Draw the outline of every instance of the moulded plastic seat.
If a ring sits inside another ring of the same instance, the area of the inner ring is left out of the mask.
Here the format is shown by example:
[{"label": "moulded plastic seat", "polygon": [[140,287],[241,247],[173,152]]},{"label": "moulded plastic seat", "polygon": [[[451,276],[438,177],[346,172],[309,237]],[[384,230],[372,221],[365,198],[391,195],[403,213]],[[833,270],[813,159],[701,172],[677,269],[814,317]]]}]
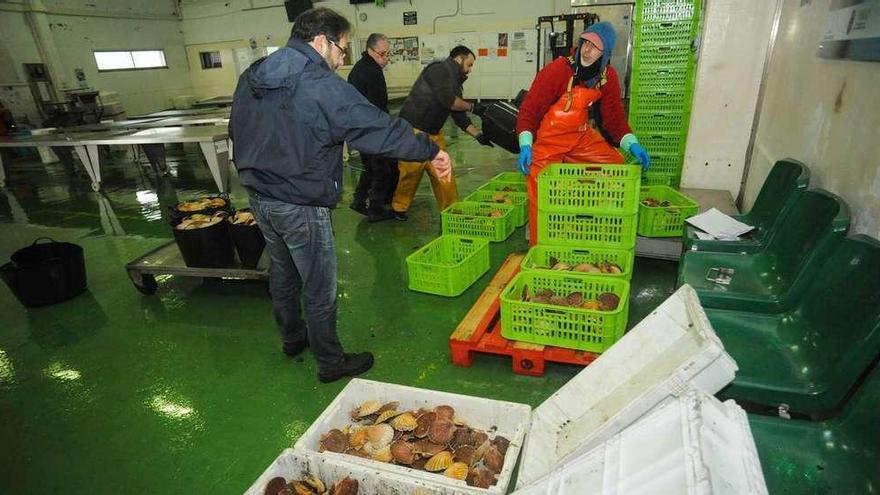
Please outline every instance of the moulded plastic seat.
[{"label": "moulded plastic seat", "polygon": [[745,214],[732,216],[738,220],[755,227],[743,240],[731,241],[699,240],[696,235],[696,228],[686,225],[683,242],[685,250],[720,252],[755,252],[765,244],[769,237],[769,232],[779,227],[781,221],[793,205],[798,196],[809,188],[810,172],[806,165],[794,159],[788,158],[776,162],[764,182],[751,210]]},{"label": "moulded plastic seat", "polygon": [[[845,202],[831,193],[820,189],[803,192],[798,198],[779,228],[771,232],[767,245],[756,253],[724,253],[693,251],[685,252],[679,265],[678,285],[689,284],[695,288],[704,307],[741,310],[756,312],[779,312],[788,309],[792,301],[798,297],[811,277],[816,275],[819,267],[834,251],[846,234],[850,222],[849,211]],[[726,270],[729,274],[729,284],[717,283],[718,276]]]},{"label": "moulded plastic seat", "polygon": [[806,414],[826,414],[835,409],[880,352],[880,242],[864,234],[845,238],[820,269],[822,275],[814,277],[793,309],[779,314],[766,314],[706,308],[707,316],[726,349],[737,362],[740,368],[733,383],[720,392],[721,397],[774,406],[788,404],[791,410]]},{"label": "moulded plastic seat", "polygon": [[759,454],[769,494],[874,494],[880,485],[880,423],[877,419],[877,406],[880,402],[880,366],[876,366],[838,416],[827,421],[815,422],[754,415],[749,415],[749,421]]}]

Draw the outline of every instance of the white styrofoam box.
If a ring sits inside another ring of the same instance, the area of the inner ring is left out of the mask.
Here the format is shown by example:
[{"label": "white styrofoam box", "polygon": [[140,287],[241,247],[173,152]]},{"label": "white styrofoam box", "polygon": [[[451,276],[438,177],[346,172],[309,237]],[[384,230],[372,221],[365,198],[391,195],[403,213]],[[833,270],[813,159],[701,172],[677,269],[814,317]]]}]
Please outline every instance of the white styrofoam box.
[{"label": "white styrofoam box", "polygon": [[702,391],[692,389],[688,394],[666,400],[640,419],[592,450],[558,467],[535,483],[516,491],[515,495],[573,495],[610,494],[644,495],[663,494],[692,495],[760,495],[768,493],[756,448],[745,413],[732,399],[723,403]]},{"label": "white styrofoam box", "polygon": [[[391,473],[418,480],[442,493],[468,494],[506,494],[531,418],[531,409],[528,405],[416,388],[355,378],[351,380],[296,443],[293,449],[333,464],[354,464],[381,472]],[[510,442],[497,483],[488,489],[470,487],[463,481],[457,480],[435,473],[431,473],[398,465],[383,463],[350,455],[318,451],[320,436],[335,428],[341,429],[351,424],[350,411],[368,400],[375,400],[381,403],[396,401],[400,402],[400,410],[413,410],[424,407],[431,408],[441,405],[450,405],[455,409],[456,415],[470,426],[487,432],[490,438],[497,434],[506,437]]]},{"label": "white styrofoam box", "polygon": [[560,463],[586,452],[625,428],[666,398],[679,395],[688,383],[707,393],[714,394],[731,382],[737,369],[735,361],[726,353],[720,340],[714,332],[693,289],[685,284],[603,354],[533,411],[532,423],[523,453],[516,486],[523,487],[545,475]]},{"label": "white styrofoam box", "polygon": [[383,472],[353,464],[340,464],[308,456],[293,449],[285,449],[251,486],[246,490],[245,495],[263,495],[267,483],[274,477],[282,477],[288,482],[294,479],[303,479],[305,475],[310,474],[319,478],[329,487],[334,483],[346,477],[357,480],[359,485],[359,493],[365,494],[398,495],[453,495],[452,491],[439,491],[430,488],[418,480],[392,473]]}]

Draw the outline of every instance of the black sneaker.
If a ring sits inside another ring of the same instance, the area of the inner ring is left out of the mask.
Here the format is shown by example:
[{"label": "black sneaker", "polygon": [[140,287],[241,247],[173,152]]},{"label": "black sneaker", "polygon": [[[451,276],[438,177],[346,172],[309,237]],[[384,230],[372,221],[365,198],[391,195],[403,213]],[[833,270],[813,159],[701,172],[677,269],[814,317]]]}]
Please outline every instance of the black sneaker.
[{"label": "black sneaker", "polygon": [[282,350],[284,354],[290,357],[295,357],[304,351],[309,345],[307,340],[297,342],[283,343]]},{"label": "black sneaker", "polygon": [[374,223],[395,218],[397,217],[393,212],[386,210],[382,210],[378,211],[369,211],[368,216],[368,223]]},{"label": "black sneaker", "polygon": [[365,372],[371,368],[374,362],[373,355],[367,352],[351,354],[345,353],[342,362],[334,369],[330,371],[318,373],[318,378],[321,382],[326,383],[333,382],[347,376],[354,376]]},{"label": "black sneaker", "polygon": [[349,208],[361,214],[361,215],[368,216],[369,214],[365,203],[361,202],[352,202],[349,206]]},{"label": "black sneaker", "polygon": [[394,218],[399,221],[406,221],[408,220],[408,216],[406,212],[403,212],[393,211]]}]

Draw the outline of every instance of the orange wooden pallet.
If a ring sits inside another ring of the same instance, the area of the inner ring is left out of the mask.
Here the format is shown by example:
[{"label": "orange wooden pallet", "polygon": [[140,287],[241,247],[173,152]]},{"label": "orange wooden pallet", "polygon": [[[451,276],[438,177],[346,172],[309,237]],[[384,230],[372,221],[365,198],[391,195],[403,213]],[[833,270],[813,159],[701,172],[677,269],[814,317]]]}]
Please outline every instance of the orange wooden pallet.
[{"label": "orange wooden pallet", "polygon": [[470,367],[473,361],[473,353],[485,353],[511,356],[514,373],[533,376],[543,376],[546,361],[586,366],[599,356],[593,353],[549,346],[512,341],[501,336],[500,296],[506,286],[519,271],[524,254],[516,253],[509,255],[480,297],[449,338],[452,363],[457,366]]}]

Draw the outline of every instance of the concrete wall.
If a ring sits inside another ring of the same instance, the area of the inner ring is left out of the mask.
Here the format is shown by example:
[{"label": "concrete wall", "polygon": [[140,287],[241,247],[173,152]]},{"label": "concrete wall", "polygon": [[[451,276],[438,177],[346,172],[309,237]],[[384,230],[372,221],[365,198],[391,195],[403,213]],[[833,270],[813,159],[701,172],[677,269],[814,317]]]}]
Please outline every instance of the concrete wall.
[{"label": "concrete wall", "polygon": [[853,231],[880,238],[880,63],[820,59],[815,55],[831,0],[784,0],[778,38],[770,62],[765,95],[760,113],[756,139],[745,189],[745,205],[750,207],[774,161],[785,156],[802,160],[812,171],[812,186],[825,188],[843,197],[850,205],[853,217]]},{"label": "concrete wall", "polygon": [[[173,96],[192,93],[179,17],[176,12],[176,2],[172,0],[160,0],[148,2],[133,0],[46,0],[35,4],[47,26],[48,37],[57,56],[57,67],[54,75],[56,88],[77,88],[74,69],[83,68],[87,83],[92,88],[119,93],[121,101],[129,114],[147,112],[169,107]],[[40,62],[49,63],[35,47],[37,43],[27,18],[32,2],[0,2],[0,34],[5,52],[0,50],[0,84],[25,80],[21,68],[23,63]],[[148,70],[99,73],[91,51],[107,49],[164,49],[169,68]]]}]

